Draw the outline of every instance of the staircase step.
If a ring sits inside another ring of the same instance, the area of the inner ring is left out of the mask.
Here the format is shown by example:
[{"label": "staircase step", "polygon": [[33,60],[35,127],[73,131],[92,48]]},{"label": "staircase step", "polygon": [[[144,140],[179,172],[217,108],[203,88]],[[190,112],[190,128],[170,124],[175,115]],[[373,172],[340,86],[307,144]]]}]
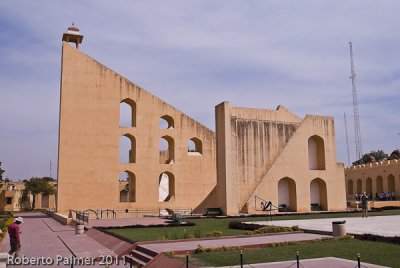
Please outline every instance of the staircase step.
[{"label": "staircase step", "polygon": [[135,250],[145,253],[147,255],[148,255],[152,257],[156,257],[159,253],[144,247],[143,247],[139,245],[135,248]]},{"label": "staircase step", "polygon": [[140,251],[137,251],[136,249],[132,251],[131,252],[131,256],[142,261],[146,263],[150,261],[150,260],[154,258],[153,257],[148,255],[147,254]]},{"label": "staircase step", "polygon": [[130,255],[125,257],[127,259],[125,259],[127,264],[131,262],[132,262],[133,265],[140,267],[144,267],[146,264],[146,262],[144,262]]}]

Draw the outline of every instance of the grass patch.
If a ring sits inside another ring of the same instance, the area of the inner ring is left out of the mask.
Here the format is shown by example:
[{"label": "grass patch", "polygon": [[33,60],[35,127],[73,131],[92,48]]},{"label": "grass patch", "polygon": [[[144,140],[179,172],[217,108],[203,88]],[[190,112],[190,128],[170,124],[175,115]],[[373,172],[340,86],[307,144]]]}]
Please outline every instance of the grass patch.
[{"label": "grass patch", "polygon": [[[300,259],[304,259],[326,257],[337,257],[352,260],[356,260],[358,252],[360,253],[362,261],[374,264],[392,267],[400,267],[400,245],[391,244],[382,242],[363,241],[356,239],[346,239],[342,240],[330,240],[311,243],[300,243],[293,245],[285,245],[281,246],[256,249],[249,249],[243,250],[244,262],[246,264],[292,260],[295,261],[296,256],[296,252],[300,252]],[[198,253],[190,256],[190,260],[192,264],[200,266],[231,266],[240,264],[240,250],[233,251],[221,251]]]},{"label": "grass patch", "polygon": [[[231,229],[229,228],[229,224],[232,220],[239,221],[264,221],[268,219],[265,217],[254,217],[230,218],[212,218],[190,219],[190,221],[195,223],[197,226],[187,227],[189,226],[181,227],[134,228],[110,228],[106,230],[111,232],[137,242],[147,241],[168,240],[206,237],[206,234],[216,232],[222,232],[221,236],[232,236],[243,235],[243,230]],[[309,219],[332,218],[355,217],[361,217],[361,212],[359,213],[345,213],[323,214],[292,215],[271,217],[273,221],[278,220],[292,220]],[[387,210],[380,212],[373,212],[369,213],[369,216],[377,216],[400,215],[400,210]]]}]

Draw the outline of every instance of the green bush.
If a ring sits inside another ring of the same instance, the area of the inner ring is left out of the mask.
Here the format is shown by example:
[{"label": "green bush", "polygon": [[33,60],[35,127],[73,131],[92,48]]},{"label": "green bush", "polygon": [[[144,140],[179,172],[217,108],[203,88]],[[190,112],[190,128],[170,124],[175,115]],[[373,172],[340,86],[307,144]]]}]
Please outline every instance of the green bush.
[{"label": "green bush", "polygon": [[209,233],[206,233],[206,237],[218,237],[222,236],[222,232],[220,231],[213,231]]},{"label": "green bush", "polygon": [[13,217],[9,217],[8,219],[4,221],[5,220],[1,221],[1,224],[0,225],[2,232],[0,235],[0,239],[1,241],[3,237],[7,234],[8,230],[8,226],[14,222],[14,218]]},{"label": "green bush", "polygon": [[242,248],[238,246],[233,246],[227,247],[225,246],[217,248],[206,248],[200,245],[198,245],[198,246],[194,252],[196,253],[211,252],[226,251],[230,251],[241,250]]},{"label": "green bush", "polygon": [[247,231],[243,234],[249,235],[258,234],[270,233],[289,232],[297,231],[299,230],[298,226],[289,227],[277,226],[268,225],[260,228],[253,231]]}]

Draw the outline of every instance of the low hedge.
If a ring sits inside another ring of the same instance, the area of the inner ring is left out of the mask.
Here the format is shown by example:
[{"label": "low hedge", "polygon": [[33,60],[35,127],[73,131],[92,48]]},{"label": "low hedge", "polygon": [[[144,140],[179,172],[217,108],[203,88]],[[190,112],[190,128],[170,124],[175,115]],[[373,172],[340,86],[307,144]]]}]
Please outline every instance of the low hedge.
[{"label": "low hedge", "polygon": [[195,253],[211,252],[226,251],[232,251],[241,250],[243,249],[239,246],[226,246],[215,248],[206,248],[200,245],[199,244],[194,252]]},{"label": "low hedge", "polygon": [[6,220],[4,220],[0,222],[0,226],[2,233],[0,235],[0,239],[1,241],[6,234],[7,234],[8,230],[8,226],[14,222],[14,218],[12,217],[10,217]]},{"label": "low hedge", "polygon": [[299,230],[298,226],[288,227],[277,226],[269,225],[263,225],[251,223],[247,224],[242,222],[235,221],[231,221],[229,224],[229,228],[234,229],[246,230],[245,234],[249,235],[254,234],[272,233],[283,232],[288,232],[297,231]]},{"label": "low hedge", "polygon": [[252,231],[256,230],[265,226],[265,225],[256,224],[252,223],[247,224],[242,222],[236,221],[231,221],[229,224],[229,228],[232,229],[236,229],[243,230]]},{"label": "low hedge", "polygon": [[364,234],[358,237],[361,240],[365,240],[374,241],[391,243],[396,244],[400,244],[400,236],[388,237],[378,235],[368,234]]}]

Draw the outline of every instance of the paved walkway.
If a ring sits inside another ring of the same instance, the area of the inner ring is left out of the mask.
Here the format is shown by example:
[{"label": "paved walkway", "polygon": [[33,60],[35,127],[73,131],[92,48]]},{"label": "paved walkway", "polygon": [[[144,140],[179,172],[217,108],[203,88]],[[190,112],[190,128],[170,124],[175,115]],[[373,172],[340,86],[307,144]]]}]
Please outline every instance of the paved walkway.
[{"label": "paved walkway", "polygon": [[236,238],[224,238],[208,240],[196,240],[192,241],[172,242],[150,243],[141,243],[141,246],[152,250],[158,252],[177,252],[192,251],[196,249],[200,245],[206,248],[216,248],[224,246],[242,246],[261,245],[273,243],[296,241],[307,241],[312,240],[321,239],[328,236],[323,235],[300,233],[294,233],[292,234],[271,235],[261,236],[238,237]]},{"label": "paved walkway", "polygon": [[[329,218],[323,219],[301,220],[272,221],[272,224],[282,226],[289,226],[287,227],[298,225],[301,229],[312,230],[325,231],[332,232],[332,221],[337,221],[346,220],[346,227],[347,233],[354,234],[362,234],[366,233],[379,235],[384,236],[398,236],[400,233],[400,215],[395,215],[393,216],[376,216],[365,218],[358,217],[342,218]],[[271,222],[253,222],[259,224],[264,224],[266,225],[271,224]]]},{"label": "paved walkway", "polygon": [[[24,223],[20,225],[21,232],[21,248],[20,257],[36,257],[44,256],[48,261],[53,261],[53,265],[25,265],[22,267],[71,267],[71,265],[64,265],[65,258],[78,257],[89,257],[85,260],[91,260],[101,255],[106,256],[115,256],[115,253],[109,250],[99,243],[86,235],[75,235],[73,227],[63,225],[41,213],[24,213],[18,215],[24,217]],[[6,235],[0,249],[3,252],[8,252],[10,248],[9,243],[9,236]],[[97,259],[91,267],[105,267],[100,265]],[[87,266],[74,265],[74,267],[88,267]],[[56,264],[57,259],[60,260],[59,265]],[[7,267],[14,267],[12,264]]]},{"label": "paved walkway", "polygon": [[[357,267],[357,262],[349,260],[332,257],[322,258],[310,259],[300,260],[300,267],[307,268],[353,268]],[[246,265],[242,266],[246,268],[252,267],[257,268],[287,268],[291,267],[292,268],[296,267],[296,261],[285,261],[283,262],[265,263]],[[361,264],[363,268],[387,268],[389,267],[371,264],[362,262]],[[220,267],[223,268],[240,267],[239,264],[238,266]]]}]

